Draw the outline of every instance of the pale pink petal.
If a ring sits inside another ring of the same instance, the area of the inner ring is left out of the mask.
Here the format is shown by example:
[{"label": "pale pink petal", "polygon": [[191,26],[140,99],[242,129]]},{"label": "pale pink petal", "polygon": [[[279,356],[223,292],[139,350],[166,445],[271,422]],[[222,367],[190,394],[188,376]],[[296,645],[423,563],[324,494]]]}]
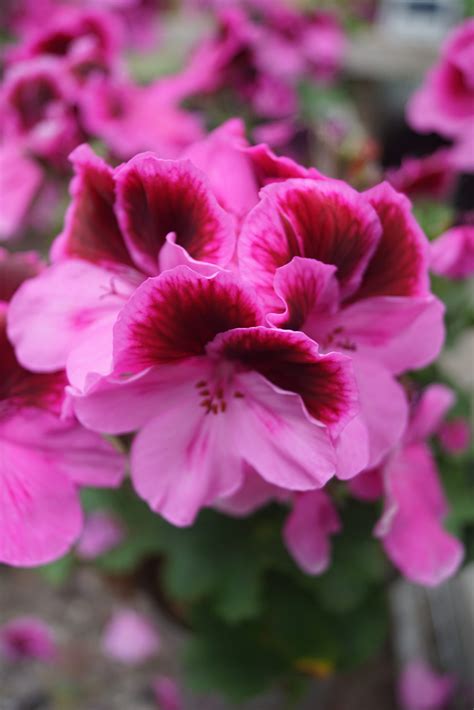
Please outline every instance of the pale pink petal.
[{"label": "pale pink petal", "polygon": [[334,442],[337,458],[337,463],[336,476],[341,480],[346,480],[351,479],[358,474],[367,466],[370,456],[370,435],[362,413],[360,413],[349,422],[335,439]]},{"label": "pale pink petal", "polygon": [[407,440],[410,442],[423,441],[428,437],[434,435],[439,428],[448,411],[454,405],[456,397],[454,391],[446,385],[434,383],[426,388],[423,392],[419,400],[414,404],[407,434]]},{"label": "pale pink petal", "polygon": [[64,367],[71,351],[88,337],[88,329],[104,317],[118,313],[134,286],[119,275],[83,261],[68,260],[53,265],[37,277],[24,283],[15,294],[10,304],[8,316],[8,327],[9,337],[15,346],[18,359],[26,367],[34,371],[53,371]]},{"label": "pale pink petal", "polygon": [[[25,445],[11,439],[3,421],[0,427],[0,446],[0,562],[16,566],[33,566],[47,563],[65,554],[80,534],[82,523],[82,515],[78,496],[74,484],[49,455],[46,451]],[[10,429],[23,427],[23,416],[19,415],[7,422]]]},{"label": "pale pink petal", "polygon": [[269,483],[257,473],[249,466],[245,465],[243,482],[239,489],[232,495],[216,502],[214,507],[227,514],[238,517],[249,515],[272,500],[284,500],[290,496],[288,492]]},{"label": "pale pink petal", "polygon": [[105,628],[102,640],[102,648],[104,653],[112,659],[128,665],[134,665],[142,663],[152,658],[159,652],[161,644],[160,637],[156,628],[152,621],[142,614],[130,608],[124,608],[115,612]]},{"label": "pale pink petal", "polygon": [[384,515],[377,525],[375,533],[382,541],[386,553],[396,567],[411,581],[428,586],[434,586],[446,580],[456,572],[462,562],[463,548],[459,541],[443,529],[442,522],[446,512],[446,502],[439,482],[435,463],[427,446],[423,444],[411,444],[395,455],[387,464],[385,470],[386,504]]},{"label": "pale pink petal", "polygon": [[358,358],[354,360],[354,371],[359,390],[361,412],[361,416],[368,430],[370,453],[368,465],[375,466],[399,443],[407,425],[408,415],[408,404],[403,389],[392,375],[375,361]]},{"label": "pale pink petal", "polygon": [[288,517],[283,529],[283,535],[286,546],[297,563],[305,573],[313,575],[322,574],[330,564],[330,536],[340,531],[341,525],[338,513],[328,495],[322,491],[315,491],[298,495],[294,501],[292,511]]}]

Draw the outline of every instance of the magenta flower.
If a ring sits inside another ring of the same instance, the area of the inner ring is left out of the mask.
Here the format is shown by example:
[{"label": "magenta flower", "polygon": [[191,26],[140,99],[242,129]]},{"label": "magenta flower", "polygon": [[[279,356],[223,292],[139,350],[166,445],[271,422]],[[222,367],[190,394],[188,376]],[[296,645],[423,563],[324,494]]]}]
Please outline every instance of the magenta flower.
[{"label": "magenta flower", "polygon": [[243,482],[244,463],[251,466],[268,482],[292,490],[307,490],[323,486],[336,471],[337,457],[333,442],[357,412],[357,398],[348,358],[340,354],[320,355],[316,344],[301,333],[263,328],[258,303],[237,277],[223,272],[207,278],[182,265],[147,281],[138,288],[123,309],[114,329],[114,366],[112,374],[92,384],[85,395],[75,397],[75,411],[87,427],[114,433],[139,430],[131,450],[131,474],[136,491],[157,511],[176,525],[191,525],[199,509],[235,492]]},{"label": "magenta flower", "polygon": [[106,511],[99,511],[91,512],[85,519],[83,530],[75,549],[77,556],[85,560],[93,559],[113,549],[123,540],[125,533],[122,523],[116,516]]},{"label": "magenta flower", "polygon": [[442,523],[449,509],[440,483],[435,461],[425,440],[438,430],[446,412],[453,405],[454,395],[450,389],[441,385],[430,385],[413,409],[412,416],[401,446],[388,458],[383,467],[383,476],[385,491],[385,511],[375,530],[375,535],[381,539],[387,555],[406,577],[414,582],[428,586],[438,585],[455,573],[462,561],[463,551],[461,543],[443,529]]},{"label": "magenta flower", "polygon": [[387,170],[386,178],[397,191],[404,193],[412,199],[429,197],[434,199],[447,197],[454,187],[455,175],[455,169],[453,163],[452,151],[448,149],[440,149],[432,154],[422,158],[406,157],[399,168]]},{"label": "magenta flower", "polygon": [[432,272],[440,276],[458,280],[470,278],[474,275],[474,225],[461,225],[450,229],[434,241],[431,246],[431,268]]},{"label": "magenta flower", "polygon": [[133,665],[143,663],[158,653],[161,645],[160,637],[154,624],[144,615],[130,608],[124,608],[114,612],[105,629],[102,640],[102,648],[104,653],[111,658],[126,664]]},{"label": "magenta flower", "polygon": [[437,673],[425,662],[421,660],[414,660],[403,669],[398,682],[398,693],[401,705],[404,710],[442,710],[453,696],[456,680],[452,675],[441,675]]},{"label": "magenta flower", "polygon": [[[474,63],[474,19],[470,18],[452,32],[444,43],[439,60],[426,77],[423,85],[413,96],[408,106],[408,120],[414,129],[423,132],[435,131],[450,138],[465,140],[465,136],[472,134],[472,123],[474,116],[474,81],[472,75],[472,67]],[[473,168],[472,151],[470,157],[466,155],[465,158]]]},{"label": "magenta flower", "polygon": [[18,143],[8,142],[0,145],[0,240],[8,239],[14,236],[26,218],[30,206],[40,187],[43,177],[42,170],[37,163],[26,156]]},{"label": "magenta flower", "polygon": [[158,706],[158,710],[182,710],[183,706],[183,702],[181,690],[177,682],[172,678],[162,675],[154,678],[152,685],[153,692]]},{"label": "magenta flower", "polygon": [[26,659],[36,659],[43,662],[49,662],[55,659],[57,653],[57,649],[53,634],[50,628],[39,618],[27,616],[21,616],[13,619],[0,627],[0,656],[14,662]]},{"label": "magenta flower", "polygon": [[330,536],[340,531],[341,523],[338,513],[330,498],[325,492],[318,490],[301,494],[295,498],[293,508],[286,521],[283,530],[284,541],[289,551],[302,570],[308,574],[314,575],[321,574],[328,568],[330,561]]},{"label": "magenta flower", "polygon": [[111,366],[112,328],[118,313],[136,287],[148,276],[181,263],[188,264],[204,273],[211,273],[230,262],[235,248],[234,220],[218,204],[204,175],[188,161],[166,161],[149,154],[142,154],[113,171],[86,146],[81,146],[73,155],[76,175],[71,188],[73,200],[66,217],[65,228],[53,246],[52,256],[55,263],[41,276],[26,283],[11,303],[9,332],[21,363],[37,371],[52,371],[67,366],[70,381],[81,386],[88,372],[108,373]]},{"label": "magenta flower", "polygon": [[28,566],[46,563],[64,554],[79,535],[82,524],[82,515],[77,490],[78,485],[114,486],[119,483],[123,475],[124,461],[112,446],[93,433],[85,430],[73,419],[60,419],[59,414],[64,400],[65,374],[60,371],[47,374],[36,374],[25,369],[19,364],[6,334],[7,301],[23,279],[40,269],[40,264],[30,253],[24,256],[3,254],[0,263],[2,289],[0,307],[0,492],[0,562],[20,566]]},{"label": "magenta flower", "polygon": [[[411,214],[407,200],[384,183],[361,195],[339,181],[325,180],[290,179],[281,184],[268,186],[262,190],[260,203],[250,212],[243,226],[238,246],[239,265],[242,273],[256,288],[273,325],[294,330],[301,329],[320,344],[324,351],[339,351],[349,354],[353,362],[361,401],[361,416],[369,435],[369,466],[375,466],[399,441],[406,423],[407,409],[405,395],[393,375],[427,364],[435,358],[443,342],[442,304],[429,293],[427,269],[427,241]],[[345,435],[353,434],[360,425],[360,418],[355,418],[344,432],[341,443],[340,477],[349,478],[361,469],[353,450],[348,457],[343,449]],[[366,456],[367,443],[363,429],[358,432],[360,458]]]}]

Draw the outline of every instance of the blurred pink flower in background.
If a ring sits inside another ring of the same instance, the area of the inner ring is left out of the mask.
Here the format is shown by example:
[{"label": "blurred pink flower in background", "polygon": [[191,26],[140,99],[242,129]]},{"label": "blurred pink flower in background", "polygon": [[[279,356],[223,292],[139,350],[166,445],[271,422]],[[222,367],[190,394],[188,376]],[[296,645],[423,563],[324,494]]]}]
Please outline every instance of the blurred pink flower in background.
[{"label": "blurred pink flower in background", "polygon": [[155,677],[152,683],[152,688],[157,704],[158,710],[182,710],[183,704],[181,689],[176,680],[170,677],[161,675]]},{"label": "blurred pink flower in background", "polygon": [[84,560],[88,560],[93,559],[115,548],[123,539],[125,535],[125,531],[123,525],[116,515],[112,514],[107,511],[95,511],[86,516],[82,533],[75,549],[77,556]]},{"label": "blurred pink flower in background", "polygon": [[[472,145],[474,110],[474,78],[472,70],[474,63],[474,18],[470,18],[453,30],[443,45],[439,60],[428,73],[421,88],[412,96],[407,108],[408,121],[413,128],[421,133],[434,131],[455,141],[463,143],[467,140]],[[474,151],[463,151],[464,167],[474,169]]]},{"label": "blurred pink flower in background", "polygon": [[430,197],[435,199],[440,198],[447,198],[454,187],[455,177],[455,169],[453,165],[452,151],[448,149],[440,149],[432,154],[422,158],[405,157],[399,168],[393,168],[386,171],[386,178],[393,186],[397,190],[404,193],[412,199]]},{"label": "blurred pink flower in background", "polygon": [[0,656],[9,661],[19,661],[27,659],[35,659],[44,662],[51,662],[57,657],[57,648],[51,628],[41,619],[31,616],[21,616],[13,619],[0,627]]},{"label": "blurred pink flower in background", "polygon": [[148,617],[130,608],[121,608],[114,613],[107,624],[102,636],[102,648],[104,653],[114,660],[130,665],[140,664],[150,659],[159,652],[161,643],[159,634],[155,626]]},{"label": "blurred pink flower in background", "polygon": [[435,672],[424,660],[415,660],[408,664],[401,672],[398,682],[398,692],[399,700],[403,710],[441,710],[446,707],[453,694],[456,684],[456,678],[451,675],[442,675]]},{"label": "blurred pink flower in background", "polygon": [[457,280],[471,278],[474,274],[474,225],[461,225],[452,228],[436,239],[431,245],[431,270],[434,274]]}]

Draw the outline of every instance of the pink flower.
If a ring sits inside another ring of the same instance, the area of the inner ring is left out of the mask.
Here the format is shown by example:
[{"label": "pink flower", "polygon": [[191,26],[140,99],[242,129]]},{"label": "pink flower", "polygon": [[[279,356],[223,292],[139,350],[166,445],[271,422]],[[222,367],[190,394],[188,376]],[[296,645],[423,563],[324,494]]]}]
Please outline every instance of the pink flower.
[{"label": "pink flower", "polygon": [[121,542],[124,537],[124,529],[121,522],[117,517],[106,511],[95,511],[87,516],[85,520],[83,530],[80,538],[76,546],[76,553],[79,558],[86,560],[93,559],[105,553],[114,548]]},{"label": "pink flower", "polygon": [[471,437],[469,421],[461,417],[459,417],[443,423],[439,429],[437,435],[442,446],[446,452],[454,454],[462,453],[468,449]]},{"label": "pink flower", "polygon": [[[290,179],[280,184],[269,185],[261,191],[261,201],[249,214],[243,226],[238,245],[239,266],[243,276],[251,282],[261,298],[272,325],[291,330],[302,330],[322,346],[323,351],[338,351],[349,354],[353,362],[361,400],[361,417],[369,433],[369,466],[376,466],[400,439],[406,423],[407,409],[405,395],[393,375],[427,364],[435,358],[443,342],[442,305],[428,292],[427,241],[411,214],[407,200],[384,183],[361,195],[339,181],[325,180]],[[349,478],[361,469],[353,451],[344,452],[344,437],[360,426],[360,417],[350,423],[340,442],[340,477]],[[367,445],[362,427],[358,434],[360,459],[365,457]]]},{"label": "pink flower", "polygon": [[[101,138],[115,155],[126,159],[143,150],[152,150],[162,158],[176,158],[193,142],[201,138],[203,134],[201,120],[195,115],[179,107],[180,95],[176,96],[172,83],[168,80],[159,80],[148,86],[139,86],[128,80],[124,80],[111,82],[107,77],[97,76],[91,80],[81,95],[80,100],[81,112],[84,124],[90,133]],[[158,114],[160,119],[156,120]]]},{"label": "pink flower", "polygon": [[[64,554],[80,534],[82,523],[82,516],[77,490],[78,485],[114,486],[119,483],[123,475],[123,459],[110,444],[79,426],[75,420],[58,418],[64,400],[65,375],[62,371],[39,375],[24,369],[18,362],[6,333],[7,302],[3,300],[0,304],[0,555],[0,562],[20,566],[44,564]],[[17,255],[10,257],[4,255],[0,263],[0,272],[9,275],[2,283],[2,296],[8,299],[16,289],[20,280],[40,268],[40,261],[36,265],[31,253],[22,258]]]},{"label": "pink flower", "polygon": [[223,271],[207,278],[182,265],[142,284],[125,305],[114,329],[114,366],[112,374],[91,383],[85,395],[75,396],[75,411],[87,427],[106,432],[139,431],[131,450],[131,475],[136,490],[154,509],[176,525],[191,525],[199,509],[235,492],[243,482],[244,463],[252,467],[268,482],[292,490],[307,490],[323,486],[335,472],[337,458],[333,442],[357,412],[356,395],[348,358],[340,354],[320,355],[317,346],[303,334],[263,327],[257,300],[237,277]]},{"label": "pink flower", "polygon": [[[474,116],[474,82],[472,76],[472,68],[474,61],[474,19],[467,20],[450,34],[442,48],[440,59],[427,75],[424,84],[414,95],[408,105],[408,119],[413,128],[421,132],[435,131],[450,138],[459,139],[472,133],[472,123]],[[471,168],[473,159],[471,154]]]},{"label": "pink flower", "polygon": [[430,155],[420,158],[406,157],[399,168],[387,170],[386,178],[398,192],[403,192],[411,198],[427,197],[438,198],[446,198],[454,187],[455,173],[452,157],[452,152],[448,149],[441,149]]},{"label": "pink flower", "polygon": [[429,665],[420,659],[408,664],[401,673],[398,684],[398,691],[400,702],[404,710],[442,710],[452,697],[456,683],[455,678],[450,675],[441,675],[433,671]]},{"label": "pink flower", "polygon": [[474,276],[474,226],[470,225],[461,225],[450,229],[434,241],[431,246],[431,268],[432,272],[438,275],[453,279],[466,279]]},{"label": "pink flower", "polygon": [[56,58],[80,83],[91,72],[107,72],[115,70],[118,56],[122,45],[121,26],[113,15],[95,10],[67,7],[63,5],[50,17],[50,21],[40,27],[36,26],[24,42],[10,52],[9,58],[16,63],[20,61],[42,57]]},{"label": "pink flower", "polygon": [[401,447],[388,458],[383,467],[385,494],[385,511],[374,532],[382,540],[385,551],[391,560],[407,578],[419,584],[434,586],[444,581],[456,572],[463,558],[463,549],[461,543],[443,529],[442,522],[446,515],[448,507],[439,479],[435,461],[426,442],[427,438],[438,430],[446,412],[453,405],[454,395],[450,389],[441,385],[430,385],[413,409],[411,419]]},{"label": "pink flower", "polygon": [[51,629],[39,618],[27,616],[12,619],[0,628],[0,655],[10,661],[20,661],[24,659],[36,659],[43,662],[50,662],[57,656],[57,649]]},{"label": "pink flower", "polygon": [[180,687],[174,679],[163,675],[155,677],[152,684],[153,692],[158,706],[158,710],[182,710],[183,706],[183,701]]},{"label": "pink flower", "polygon": [[341,525],[339,516],[329,496],[321,490],[301,494],[295,498],[292,511],[286,520],[283,531],[283,536],[288,550],[305,573],[313,575],[321,574],[328,568],[330,561],[330,536],[340,531]]},{"label": "pink flower", "polygon": [[1,102],[3,110],[2,131],[5,141],[17,143],[21,149],[39,157],[64,165],[67,154],[81,139],[81,134],[73,108],[74,100],[74,86],[58,60],[53,57],[38,57],[12,66],[6,73],[1,91]]},{"label": "pink flower", "polygon": [[11,303],[9,332],[22,364],[38,371],[52,371],[66,366],[72,382],[80,386],[88,372],[108,373],[111,367],[112,329],[119,311],[136,287],[149,275],[159,274],[162,270],[183,263],[209,274],[228,264],[234,253],[235,239],[233,219],[218,205],[205,176],[187,160],[173,161],[162,160],[149,153],[140,155],[113,171],[86,146],[81,146],[73,154],[76,175],[71,188],[73,200],[66,216],[65,229],[53,245],[52,254],[55,263],[39,277],[26,283]]},{"label": "pink flower", "polygon": [[131,665],[143,663],[158,653],[161,645],[160,637],[153,623],[144,615],[130,608],[124,608],[115,612],[109,621],[104,631],[102,642],[103,652],[112,659]]}]

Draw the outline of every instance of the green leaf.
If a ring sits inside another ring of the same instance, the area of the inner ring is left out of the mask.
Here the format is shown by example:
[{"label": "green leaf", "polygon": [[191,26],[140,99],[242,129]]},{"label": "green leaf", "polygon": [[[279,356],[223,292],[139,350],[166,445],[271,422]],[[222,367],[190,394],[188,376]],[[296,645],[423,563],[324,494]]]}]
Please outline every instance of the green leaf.
[{"label": "green leaf", "polygon": [[60,585],[66,581],[72,572],[74,565],[74,558],[72,554],[68,554],[49,564],[37,568],[42,575],[50,583],[54,585]]}]

